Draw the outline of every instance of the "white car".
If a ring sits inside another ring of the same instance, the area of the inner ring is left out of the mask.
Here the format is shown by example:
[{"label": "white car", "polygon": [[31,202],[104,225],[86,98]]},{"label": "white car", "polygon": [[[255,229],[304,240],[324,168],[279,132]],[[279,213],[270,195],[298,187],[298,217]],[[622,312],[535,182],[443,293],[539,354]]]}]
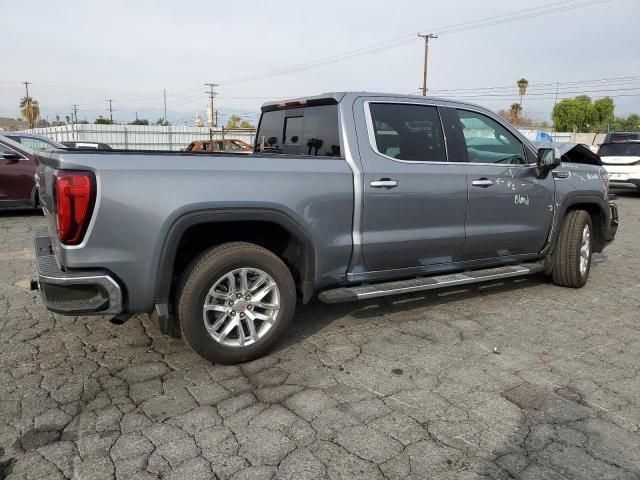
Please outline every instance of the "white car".
[{"label": "white car", "polygon": [[626,188],[636,188],[640,189],[640,141],[636,140],[630,141],[605,143],[601,145],[598,153],[605,168],[609,174],[610,185],[613,187]]}]

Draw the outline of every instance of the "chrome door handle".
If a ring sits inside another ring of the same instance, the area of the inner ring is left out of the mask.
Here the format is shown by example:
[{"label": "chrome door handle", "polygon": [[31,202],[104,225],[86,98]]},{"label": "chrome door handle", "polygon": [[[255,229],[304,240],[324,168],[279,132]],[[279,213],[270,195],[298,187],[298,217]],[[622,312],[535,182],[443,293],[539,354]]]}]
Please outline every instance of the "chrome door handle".
[{"label": "chrome door handle", "polygon": [[393,188],[398,186],[398,181],[385,178],[384,178],[377,181],[372,181],[370,182],[370,186],[376,188]]},{"label": "chrome door handle", "polygon": [[482,187],[484,188],[492,186],[494,183],[492,180],[484,178],[476,180],[473,180],[471,183],[473,186]]}]

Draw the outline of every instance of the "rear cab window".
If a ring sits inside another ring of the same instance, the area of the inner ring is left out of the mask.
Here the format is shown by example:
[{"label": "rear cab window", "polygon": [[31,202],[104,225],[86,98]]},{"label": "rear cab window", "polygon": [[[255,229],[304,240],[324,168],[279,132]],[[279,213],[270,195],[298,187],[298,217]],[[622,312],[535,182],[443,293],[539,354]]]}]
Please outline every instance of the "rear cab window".
[{"label": "rear cab window", "polygon": [[339,128],[338,104],[318,105],[294,108],[277,109],[263,112],[256,138],[255,151],[267,153],[324,157],[342,157],[342,151],[340,143]]},{"label": "rear cab window", "polygon": [[371,125],[375,142],[375,148],[378,153],[394,159],[412,162],[447,162],[447,155],[442,126],[437,107],[425,105],[394,103],[370,103]]}]

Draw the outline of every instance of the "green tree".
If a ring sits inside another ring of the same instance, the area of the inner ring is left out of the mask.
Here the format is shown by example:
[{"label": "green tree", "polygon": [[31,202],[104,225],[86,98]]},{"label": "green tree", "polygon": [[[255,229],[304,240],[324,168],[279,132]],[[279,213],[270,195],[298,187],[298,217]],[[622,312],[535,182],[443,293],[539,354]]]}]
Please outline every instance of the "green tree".
[{"label": "green tree", "polygon": [[597,120],[597,130],[606,130],[611,123],[614,119],[614,104],[613,100],[609,97],[605,97],[594,102],[593,105],[596,114]]},{"label": "green tree", "polygon": [[161,117],[156,121],[155,125],[163,126],[167,126],[169,125],[168,121]]},{"label": "green tree", "polygon": [[231,115],[228,121],[227,120],[226,128],[231,129],[235,129],[240,127],[241,118],[239,116],[235,115]]},{"label": "green tree", "polygon": [[609,130],[614,131],[640,131],[640,116],[637,114],[631,114],[626,117],[616,117],[610,125]]},{"label": "green tree", "polygon": [[526,93],[527,88],[529,83],[527,82],[529,81],[524,78],[522,78],[517,81],[518,91],[519,89],[520,102],[519,102],[521,107],[522,105],[523,98]]},{"label": "green tree", "polygon": [[250,122],[246,120],[242,120],[240,124],[240,128],[245,128],[250,129],[255,128]]},{"label": "green tree", "polygon": [[513,122],[517,124],[521,113],[522,112],[522,108],[521,104],[517,103],[513,103],[510,107],[510,113],[511,117],[513,120]]},{"label": "green tree", "polygon": [[149,125],[149,121],[146,119],[141,119],[135,118],[137,119],[129,123],[129,125]]},{"label": "green tree", "polygon": [[29,96],[30,97],[23,97],[20,101],[20,109],[22,117],[27,121],[29,128],[34,128],[35,125],[40,113],[38,101]]},{"label": "green tree", "polygon": [[594,130],[597,126],[600,120],[598,111],[592,102],[590,97],[583,95],[570,99],[563,99],[555,105],[552,113],[552,117],[554,128],[558,131],[574,131],[584,132]]},{"label": "green tree", "polygon": [[94,124],[101,124],[106,125],[113,124],[113,121],[109,119],[105,118],[101,116],[99,116],[95,118]]}]

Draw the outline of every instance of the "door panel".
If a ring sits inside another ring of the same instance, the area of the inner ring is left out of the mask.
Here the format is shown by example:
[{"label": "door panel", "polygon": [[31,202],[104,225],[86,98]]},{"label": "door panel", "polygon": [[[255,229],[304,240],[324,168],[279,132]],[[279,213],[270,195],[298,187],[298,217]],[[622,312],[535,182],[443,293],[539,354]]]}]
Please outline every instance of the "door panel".
[{"label": "door panel", "polygon": [[364,199],[362,219],[363,254],[366,267],[370,271],[392,270],[453,262],[457,260],[465,239],[464,223],[467,200],[467,185],[464,165],[447,163],[444,139],[436,107],[386,102],[363,102],[355,104],[356,112],[371,111],[366,120],[372,134],[363,128],[365,122],[358,122],[358,141],[363,169],[363,184]]},{"label": "door panel", "polygon": [[[466,240],[462,255],[464,260],[470,260],[511,255],[538,253],[545,244],[553,213],[553,204],[554,180],[550,174],[545,180],[536,178],[534,167],[526,167],[488,166],[468,164],[469,194],[466,227]],[[484,180],[488,186],[476,185]]]},{"label": "door panel", "polygon": [[517,136],[497,118],[479,112],[457,109],[449,118],[458,124],[457,137],[462,148],[458,150],[464,157],[458,160],[466,162],[469,200],[465,225],[466,239],[461,255],[463,260],[473,260],[527,254],[537,254],[544,246],[553,217],[555,184],[551,174],[544,179],[537,178],[535,165],[531,165],[534,156]]}]

